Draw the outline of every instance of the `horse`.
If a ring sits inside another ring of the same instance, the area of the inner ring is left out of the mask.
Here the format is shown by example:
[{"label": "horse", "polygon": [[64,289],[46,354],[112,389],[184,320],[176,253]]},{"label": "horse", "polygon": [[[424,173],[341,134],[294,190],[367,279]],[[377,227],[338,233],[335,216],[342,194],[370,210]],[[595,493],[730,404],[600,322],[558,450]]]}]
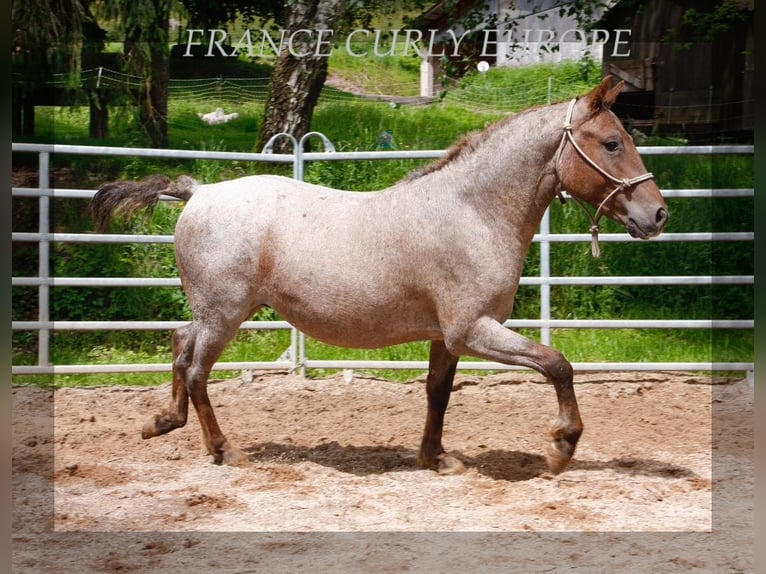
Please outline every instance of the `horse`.
[{"label": "horse", "polygon": [[219,426],[206,389],[210,370],[241,324],[261,308],[269,307],[308,336],[333,345],[352,348],[376,348],[414,341],[430,341],[425,426],[417,458],[420,466],[442,472],[463,464],[442,445],[443,423],[459,358],[465,355],[538,371],[555,389],[559,411],[551,423],[545,457],[550,473],[560,473],[570,462],[583,429],[573,385],[573,367],[559,351],[531,340],[502,325],[511,313],[526,254],[546,208],[562,191],[597,210],[591,218],[594,247],[597,243],[598,221],[602,215],[620,223],[632,237],[647,239],[660,234],[668,219],[667,205],[621,122],[610,109],[622,87],[606,76],[596,88],[570,101],[539,106],[501,119],[482,130],[463,136],[438,159],[387,188],[368,192],[343,191],[275,175],[255,175],[203,185],[188,177],[151,176],[143,180],[105,183],[95,194],[90,205],[98,229],[104,230],[113,216],[128,217],[140,208],[151,209],[163,194],[186,202],[175,228],[175,253],[178,271],[192,314],[192,321],[172,332],[172,392],[169,406],[143,424],[142,438],[156,437],[187,424],[189,398],[196,410],[206,448],[216,464],[245,465],[249,458],[226,438]]}]

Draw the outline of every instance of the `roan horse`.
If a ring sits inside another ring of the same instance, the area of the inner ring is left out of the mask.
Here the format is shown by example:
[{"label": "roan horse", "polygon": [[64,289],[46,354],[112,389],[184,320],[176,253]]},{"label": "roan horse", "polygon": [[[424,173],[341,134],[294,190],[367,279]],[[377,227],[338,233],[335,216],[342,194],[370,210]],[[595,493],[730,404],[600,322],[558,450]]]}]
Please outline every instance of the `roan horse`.
[{"label": "roan horse", "polygon": [[430,340],[426,422],[418,459],[422,466],[442,470],[461,465],[442,446],[443,421],[459,356],[466,355],[537,370],[555,386],[559,413],[551,424],[547,463],[553,473],[561,472],[572,457],[583,427],[574,392],[572,366],[558,351],[532,341],[503,326],[512,308],[525,256],[546,208],[561,190],[596,208],[592,231],[596,244],[597,220],[602,214],[624,225],[633,237],[647,239],[660,233],[668,218],[667,206],[621,123],[610,109],[621,88],[607,77],[591,93],[572,101],[534,108],[501,120],[457,142],[444,157],[389,188],[367,193],[341,191],[278,176],[262,175],[202,185],[183,175],[175,181],[159,175],[140,182],[117,182],[104,185],[93,198],[92,209],[98,228],[103,230],[112,215],[128,216],[137,209],[154,206],[162,193],[187,202],[174,230],[178,271],[193,314],[193,321],[172,334],[173,371],[171,405],[144,424],[141,436],[150,439],[186,424],[189,396],[198,414],[206,447],[216,463],[241,464],[248,458],[224,437],[205,389],[211,368],[242,323],[261,307],[270,306],[295,327],[318,340],[344,347],[374,348],[418,340]]}]

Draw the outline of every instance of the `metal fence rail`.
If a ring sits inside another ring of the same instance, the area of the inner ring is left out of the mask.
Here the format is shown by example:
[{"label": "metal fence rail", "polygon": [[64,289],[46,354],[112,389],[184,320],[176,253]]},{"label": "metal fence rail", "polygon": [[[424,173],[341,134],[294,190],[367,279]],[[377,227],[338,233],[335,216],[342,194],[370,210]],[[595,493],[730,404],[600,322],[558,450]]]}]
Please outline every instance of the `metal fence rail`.
[{"label": "metal fence rail", "polygon": [[[36,242],[39,247],[38,275],[34,277],[12,277],[12,286],[38,288],[38,318],[32,321],[13,321],[12,329],[38,332],[38,359],[36,365],[12,366],[12,374],[57,374],[170,371],[170,363],[106,365],[50,365],[49,340],[51,331],[120,330],[160,330],[177,328],[187,321],[52,321],[50,315],[50,289],[56,287],[179,287],[179,278],[53,277],[49,268],[50,246],[53,242],[86,243],[173,243],[172,235],[100,234],[57,233],[51,231],[50,198],[90,199],[96,191],[91,190],[51,188],[50,183],[50,154],[56,154],[226,160],[291,163],[296,179],[303,179],[305,161],[433,159],[443,156],[443,150],[352,152],[337,152],[323,135],[313,132],[297,141],[286,133],[275,137],[287,137],[293,145],[293,154],[271,154],[271,141],[261,154],[186,150],[167,150],[68,145],[12,143],[12,152],[38,154],[39,185],[35,188],[12,188],[12,197],[37,197],[39,202],[39,226],[37,232],[12,232],[12,242]],[[551,328],[604,329],[753,329],[754,320],[569,320],[552,318],[550,300],[552,286],[575,285],[745,285],[754,283],[753,275],[711,276],[645,276],[557,277],[550,274],[550,245],[559,242],[591,242],[590,234],[551,233],[549,215],[547,211],[533,240],[540,245],[540,275],[535,277],[522,277],[520,285],[540,286],[540,315],[538,319],[509,319],[504,325],[513,328],[538,328],[542,343],[550,344]],[[284,321],[248,321],[242,324],[242,329],[286,329],[292,331],[289,351],[275,361],[247,362],[218,362],[214,370],[322,369],[428,369],[427,361],[317,360],[306,357],[304,336]],[[572,363],[576,371],[628,370],[635,371],[669,370],[744,371],[752,379],[754,367],[752,362],[610,362],[606,363]],[[753,145],[638,147],[642,155],[680,155],[753,154]],[[652,240],[677,242],[754,241],[754,232],[699,233],[666,233]],[[754,197],[753,188],[662,190],[666,198],[717,198]],[[484,370],[502,370],[516,368],[497,363],[469,360],[460,362],[459,369]],[[308,138],[320,138],[325,152],[303,153],[303,145]],[[637,242],[626,234],[606,233],[599,236],[601,242]]]}]

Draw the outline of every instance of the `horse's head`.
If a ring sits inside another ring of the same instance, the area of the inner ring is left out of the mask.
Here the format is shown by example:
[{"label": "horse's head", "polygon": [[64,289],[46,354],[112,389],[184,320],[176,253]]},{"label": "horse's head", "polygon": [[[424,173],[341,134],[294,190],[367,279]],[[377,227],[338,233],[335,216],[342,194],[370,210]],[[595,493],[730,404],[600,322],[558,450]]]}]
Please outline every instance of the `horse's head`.
[{"label": "horse's head", "polygon": [[571,101],[564,124],[564,131],[556,162],[558,176],[565,190],[574,197],[596,207],[592,230],[595,240],[598,229],[598,218],[603,214],[625,226],[631,236],[644,239],[659,235],[668,219],[667,206],[651,174],[647,172],[632,140],[610,108],[622,88],[623,81],[611,88],[611,77],[606,77],[599,86],[582,98]]}]

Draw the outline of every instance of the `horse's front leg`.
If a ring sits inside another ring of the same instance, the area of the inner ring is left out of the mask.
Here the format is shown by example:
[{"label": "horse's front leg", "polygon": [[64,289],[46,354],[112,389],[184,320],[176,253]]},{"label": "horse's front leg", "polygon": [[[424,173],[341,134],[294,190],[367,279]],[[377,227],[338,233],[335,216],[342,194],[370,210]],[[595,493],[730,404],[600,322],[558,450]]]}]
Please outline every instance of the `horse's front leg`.
[{"label": "horse's front leg", "polygon": [[456,368],[459,358],[448,352],[442,340],[431,341],[429,360],[429,369],[426,386],[427,398],[427,416],[418,459],[423,467],[436,469],[443,474],[455,473],[464,470],[462,463],[453,457],[446,455],[442,443],[442,435],[444,416],[450,397]]},{"label": "horse's front leg", "polygon": [[580,416],[573,385],[573,371],[571,365],[561,353],[549,347],[532,341],[505,327],[493,319],[486,317],[476,322],[468,331],[462,340],[451,342],[451,350],[506,364],[518,365],[531,368],[543,374],[554,385],[558,403],[558,415],[552,422],[549,430],[551,438],[546,458],[550,471],[557,474],[564,469],[574,454],[577,443],[583,431],[583,424]]}]

